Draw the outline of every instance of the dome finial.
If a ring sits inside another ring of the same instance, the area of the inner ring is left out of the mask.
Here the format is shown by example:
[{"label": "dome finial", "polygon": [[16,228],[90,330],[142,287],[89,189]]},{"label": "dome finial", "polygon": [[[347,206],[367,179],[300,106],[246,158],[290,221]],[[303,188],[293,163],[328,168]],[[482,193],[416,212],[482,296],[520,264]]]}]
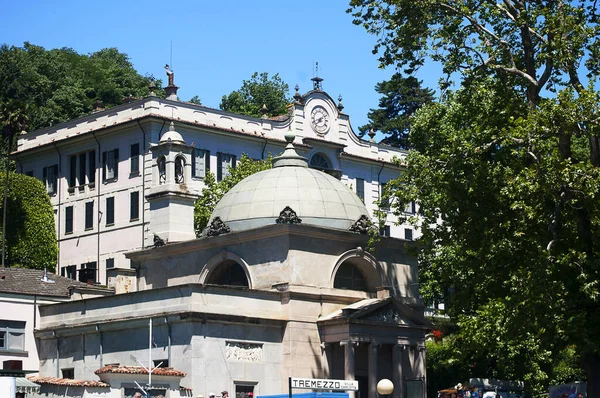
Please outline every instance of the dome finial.
[{"label": "dome finial", "polygon": [[274,158],[272,163],[274,168],[279,167],[291,166],[300,167],[308,167],[308,163],[306,158],[299,155],[296,151],[293,142],[296,136],[290,131],[284,137],[287,143],[287,145],[283,153],[278,157]]}]

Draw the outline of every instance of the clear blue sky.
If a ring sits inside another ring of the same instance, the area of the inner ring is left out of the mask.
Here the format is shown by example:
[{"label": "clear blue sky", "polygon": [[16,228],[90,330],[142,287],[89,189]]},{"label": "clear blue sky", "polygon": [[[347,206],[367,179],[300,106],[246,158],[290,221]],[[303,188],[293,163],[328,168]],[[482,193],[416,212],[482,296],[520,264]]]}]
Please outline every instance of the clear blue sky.
[{"label": "clear blue sky", "polygon": [[[45,1],[19,0],[3,4],[0,42],[20,46],[26,41],[48,48],[70,47],[81,53],[90,53],[106,47],[116,47],[129,56],[137,71],[142,74],[151,74],[166,81],[163,65],[171,62],[182,101],[198,95],[205,106],[218,107],[221,97],[236,89],[255,72],[279,73],[293,94],[293,87],[298,84],[302,93],[311,89],[314,61],[319,62],[319,75],[324,78],[323,89],[336,99],[340,93],[355,132],[367,121],[368,110],[377,106],[379,96],[374,90],[375,83],[390,78],[394,70],[379,70],[377,58],[371,51],[376,39],[361,27],[353,25],[351,15],[347,14],[348,0],[305,0],[298,2],[275,0],[250,1],[240,0],[202,1],[119,1],[111,0],[89,1]],[[438,76],[429,76],[423,71],[417,77],[425,81],[425,85],[434,88]]]}]

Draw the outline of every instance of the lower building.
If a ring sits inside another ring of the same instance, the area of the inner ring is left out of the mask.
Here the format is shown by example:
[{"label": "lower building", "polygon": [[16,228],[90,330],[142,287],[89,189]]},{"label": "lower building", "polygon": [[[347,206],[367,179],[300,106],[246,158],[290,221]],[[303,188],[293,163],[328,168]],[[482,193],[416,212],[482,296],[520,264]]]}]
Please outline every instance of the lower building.
[{"label": "lower building", "polygon": [[[287,393],[289,377],[358,380],[359,390],[350,397],[377,397],[376,383],[384,377],[394,382],[394,398],[426,397],[425,336],[430,326],[423,314],[424,306],[418,295],[417,258],[408,250],[415,242],[386,237],[370,238],[370,215],[359,197],[340,181],[330,175],[307,167],[307,161],[296,153],[288,136],[288,147],[281,157],[275,159],[273,169],[254,174],[238,183],[220,200],[202,237],[168,244],[158,239],[154,247],[127,253],[133,269],[108,276],[118,295],[42,306],[40,328],[35,332],[40,349],[40,379],[45,394],[68,378],[73,385],[106,382],[106,391],[95,390],[92,396],[129,397],[142,388],[169,397],[227,391],[236,398]],[[175,185],[165,184],[151,193],[150,201],[161,209],[160,201],[178,202],[177,217],[186,221],[193,216],[193,202]],[[172,223],[174,215],[158,213],[148,224],[162,236],[184,236],[193,225],[184,222]],[[152,378],[141,366],[180,378],[178,387],[165,378]],[[182,142],[174,150],[185,155],[186,148]],[[170,143],[183,141],[173,132]],[[116,381],[115,374],[129,375]]]}]

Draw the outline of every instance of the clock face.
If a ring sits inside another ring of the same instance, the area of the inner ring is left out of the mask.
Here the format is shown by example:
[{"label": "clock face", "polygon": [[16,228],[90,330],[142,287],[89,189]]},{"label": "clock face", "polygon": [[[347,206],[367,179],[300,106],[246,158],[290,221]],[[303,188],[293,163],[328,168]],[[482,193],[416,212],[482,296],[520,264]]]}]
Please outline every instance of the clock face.
[{"label": "clock face", "polygon": [[321,106],[317,106],[312,109],[311,115],[311,124],[314,131],[319,134],[323,135],[327,133],[330,127],[329,113]]}]

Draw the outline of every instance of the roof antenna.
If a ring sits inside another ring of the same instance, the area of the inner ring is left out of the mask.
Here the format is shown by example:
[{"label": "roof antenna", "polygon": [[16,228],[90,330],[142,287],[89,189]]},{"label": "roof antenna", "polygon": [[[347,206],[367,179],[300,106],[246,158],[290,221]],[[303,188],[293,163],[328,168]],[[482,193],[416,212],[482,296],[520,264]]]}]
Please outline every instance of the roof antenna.
[{"label": "roof antenna", "polygon": [[44,268],[44,274],[42,278],[40,279],[42,282],[49,283],[55,283],[55,281],[48,278],[47,269],[46,265]]}]

